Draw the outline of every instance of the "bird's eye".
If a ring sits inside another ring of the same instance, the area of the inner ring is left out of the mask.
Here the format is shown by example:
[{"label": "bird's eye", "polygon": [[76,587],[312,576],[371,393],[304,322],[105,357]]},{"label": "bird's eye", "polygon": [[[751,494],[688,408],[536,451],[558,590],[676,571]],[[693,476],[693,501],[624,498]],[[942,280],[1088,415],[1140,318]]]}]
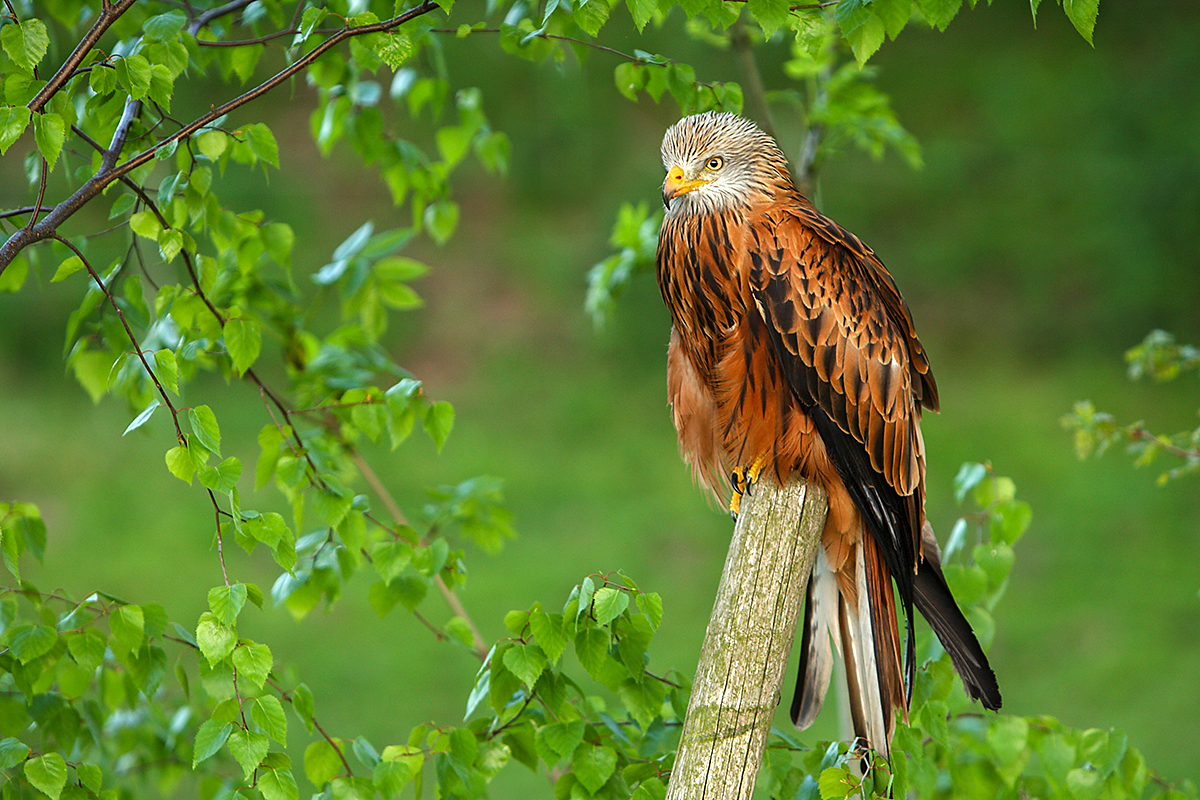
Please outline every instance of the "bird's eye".
[{"label": "bird's eye", "polygon": [[724,166],[724,159],[719,156],[713,156],[706,163],[706,168],[711,171],[718,171]]}]

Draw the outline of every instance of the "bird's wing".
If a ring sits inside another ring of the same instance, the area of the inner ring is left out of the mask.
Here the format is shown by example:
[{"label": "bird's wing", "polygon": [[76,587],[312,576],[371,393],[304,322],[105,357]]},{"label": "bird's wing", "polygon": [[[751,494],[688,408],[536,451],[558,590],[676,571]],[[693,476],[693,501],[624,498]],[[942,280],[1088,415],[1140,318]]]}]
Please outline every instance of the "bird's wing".
[{"label": "bird's wing", "polygon": [[794,395],[812,420],[840,477],[878,543],[911,618],[912,579],[918,560],[923,509],[923,448],[918,427],[921,402],[936,408],[936,388],[905,305],[882,264],[858,239],[806,206],[778,206],[749,220],[745,267],[755,302]]}]

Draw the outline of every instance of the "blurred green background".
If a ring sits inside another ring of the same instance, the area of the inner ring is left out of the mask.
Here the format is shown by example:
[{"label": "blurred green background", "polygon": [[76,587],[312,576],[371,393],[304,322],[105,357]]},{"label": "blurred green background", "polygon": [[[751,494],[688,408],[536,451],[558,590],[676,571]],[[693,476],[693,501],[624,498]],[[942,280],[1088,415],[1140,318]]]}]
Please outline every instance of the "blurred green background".
[{"label": "blurred green background", "polygon": [[[1157,386],[1126,381],[1121,354],[1155,326],[1200,343],[1200,11],[1185,4],[1155,7],[1105,0],[1092,50],[1049,3],[1033,28],[1027,3],[1005,1],[960,13],[945,34],[911,28],[872,59],[898,116],[924,146],[924,170],[847,151],[822,172],[818,204],[880,253],[908,300],[940,384],[943,412],[927,418],[929,516],[943,536],[957,515],[950,482],[963,460],[990,461],[1034,507],[990,651],[1010,713],[1052,715],[1075,727],[1120,727],[1168,779],[1200,775],[1200,487],[1193,479],[1158,488],[1155,468],[1136,470],[1119,453],[1081,464],[1058,420],[1078,398],[1164,433],[1196,426],[1197,377]],[[367,455],[407,508],[419,507],[425,487],[485,474],[501,477],[519,536],[496,557],[473,552],[464,600],[488,640],[504,636],[503,613],[538,601],[556,607],[587,573],[622,569],[664,597],[666,616],[653,648],[652,669],[693,671],[732,524],[692,484],[678,456],[665,398],[664,361],[669,322],[651,276],[637,282],[599,333],[582,311],[587,269],[610,252],[606,239],[621,201],[659,201],[659,137],[679,113],[671,104],[629,103],[612,90],[613,57],[593,52],[585,68],[534,66],[503,55],[493,39],[444,41],[455,86],[481,86],[491,124],[511,136],[514,162],[507,180],[468,169],[457,178],[460,230],[447,246],[415,248],[435,269],[419,286],[427,306],[392,323],[389,348],[433,396],[456,404],[457,425],[441,456],[420,436],[394,454],[383,447]],[[0,497],[39,503],[51,533],[44,568],[26,568],[39,588],[109,592],[135,602],[160,601],[174,620],[194,620],[219,574],[203,492],[169,477],[161,458],[172,437],[163,418],[121,439],[132,412],[111,401],[94,406],[62,366],[62,335],[79,284],[50,284],[0,296]],[[314,689],[319,720],[335,736],[365,735],[379,747],[403,739],[417,722],[459,720],[478,662],[398,610],[380,621],[365,599],[369,580],[360,578],[339,604],[297,625],[282,608],[242,615],[243,634],[269,643],[277,659]],[[313,94],[300,84],[244,113],[273,127],[284,167],[266,178],[231,169],[223,191],[236,208],[259,208],[296,228],[296,273],[311,273],[366,218],[382,229],[407,224],[376,176],[345,151],[323,160],[307,133]],[[625,20],[609,23],[607,45],[661,52],[695,64],[700,80],[743,80],[731,55],[700,48],[675,16],[641,40]],[[211,404],[223,421],[228,453],[253,462],[263,409],[249,386],[209,381],[187,399]],[[514,766],[496,779],[494,798],[549,794],[545,782]],[[267,589],[276,576],[275,565],[234,552],[229,569]],[[784,46],[758,52],[767,89],[786,88]],[[0,161],[0,202],[17,204],[23,166],[12,157]],[[184,102],[204,109],[232,91],[215,86]],[[801,133],[781,126],[781,145],[795,155]],[[272,490],[247,497],[243,505],[278,506]],[[823,719],[808,740],[836,735],[832,720]],[[81,215],[68,234],[105,227]]]}]

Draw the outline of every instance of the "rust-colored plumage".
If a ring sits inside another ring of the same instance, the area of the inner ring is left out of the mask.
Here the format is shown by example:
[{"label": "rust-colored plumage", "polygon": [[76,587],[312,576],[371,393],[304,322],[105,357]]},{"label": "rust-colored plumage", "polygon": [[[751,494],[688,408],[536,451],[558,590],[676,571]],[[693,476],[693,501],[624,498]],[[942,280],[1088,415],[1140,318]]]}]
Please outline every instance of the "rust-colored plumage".
[{"label": "rust-colored plumage", "polygon": [[[906,714],[914,667],[912,613],[914,602],[945,645],[970,694],[992,710],[1000,706],[1000,692],[986,658],[942,578],[936,542],[924,516],[924,449],[919,424],[922,408],[938,410],[937,388],[905,302],[882,263],[858,238],[822,215],[795,188],[784,156],[772,139],[747,120],[731,114],[708,113],[684,118],[667,132],[663,144],[665,214],[657,256],[657,280],[673,321],[668,354],[668,391],[682,452],[701,482],[718,495],[732,474],[735,507],[747,478],[769,469],[781,484],[798,475],[825,488],[830,509],[809,588],[793,720],[802,727],[812,722],[823,701],[832,669],[831,635],[845,657],[855,731],[886,757],[897,706]],[[892,586],[895,582],[909,631],[902,653]]]}]

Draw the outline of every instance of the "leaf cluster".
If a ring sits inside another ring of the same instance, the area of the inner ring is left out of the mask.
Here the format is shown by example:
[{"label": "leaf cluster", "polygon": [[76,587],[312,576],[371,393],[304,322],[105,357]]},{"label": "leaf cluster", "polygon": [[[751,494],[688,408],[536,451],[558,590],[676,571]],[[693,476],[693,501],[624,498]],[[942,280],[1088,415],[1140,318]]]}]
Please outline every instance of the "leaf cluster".
[{"label": "leaf cluster", "polygon": [[[1083,400],[1076,403],[1072,411],[1061,419],[1063,427],[1072,432],[1076,451],[1080,459],[1102,455],[1112,444],[1125,444],[1127,453],[1134,457],[1134,467],[1147,466],[1164,453],[1178,460],[1178,464],[1159,474],[1157,481],[1161,485],[1182,477],[1200,472],[1200,427],[1171,434],[1156,434],[1148,430],[1143,420],[1121,425],[1112,414],[1098,410],[1091,401]],[[1159,382],[1172,381],[1184,373],[1200,367],[1200,352],[1194,346],[1177,344],[1173,336],[1165,331],[1155,330],[1148,334],[1141,344],[1127,351],[1125,355],[1130,380],[1137,380],[1149,375]]]}]

